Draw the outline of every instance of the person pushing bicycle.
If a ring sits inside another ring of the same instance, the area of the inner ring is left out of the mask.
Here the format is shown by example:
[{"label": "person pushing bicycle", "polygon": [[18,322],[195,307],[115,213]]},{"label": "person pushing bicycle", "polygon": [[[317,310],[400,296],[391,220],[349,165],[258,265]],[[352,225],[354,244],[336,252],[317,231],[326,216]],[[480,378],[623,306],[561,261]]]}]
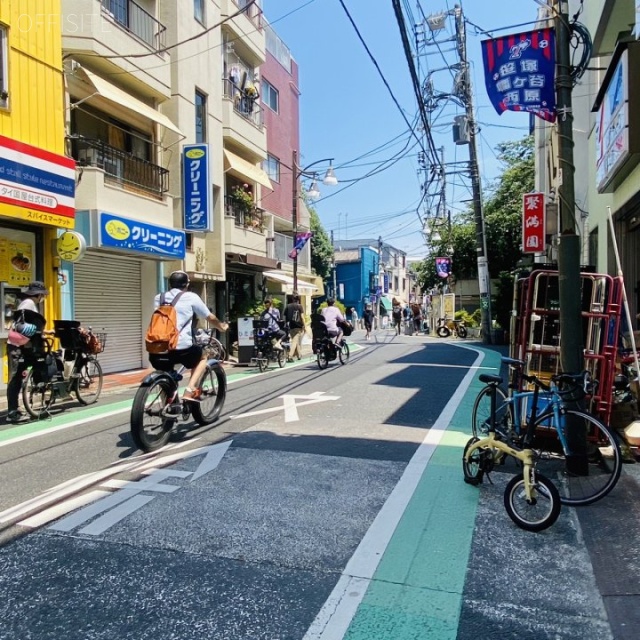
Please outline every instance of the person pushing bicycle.
[{"label": "person pushing bicycle", "polygon": [[225,332],[228,328],[228,323],[220,321],[209,309],[197,294],[188,290],[190,283],[188,274],[183,271],[175,271],[169,275],[170,290],[163,294],[156,295],[154,301],[154,309],[159,308],[162,296],[166,304],[171,303],[177,297],[174,307],[176,312],[179,335],[176,349],[158,354],[150,354],[149,359],[152,366],[159,370],[173,370],[174,365],[179,364],[191,370],[191,374],[188,384],[183,393],[183,399],[198,402],[199,384],[206,367],[207,360],[206,355],[202,347],[196,343],[194,330],[199,319],[206,320],[219,330]]}]

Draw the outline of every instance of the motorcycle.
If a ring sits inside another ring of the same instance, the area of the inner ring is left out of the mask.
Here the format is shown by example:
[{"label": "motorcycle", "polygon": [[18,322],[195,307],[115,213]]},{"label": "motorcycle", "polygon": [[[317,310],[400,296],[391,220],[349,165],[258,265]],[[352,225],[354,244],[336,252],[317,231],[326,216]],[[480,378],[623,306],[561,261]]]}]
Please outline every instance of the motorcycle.
[{"label": "motorcycle", "polygon": [[468,334],[464,320],[455,320],[444,318],[439,318],[436,333],[439,337],[446,338],[450,337],[453,334],[460,338],[466,338]]}]

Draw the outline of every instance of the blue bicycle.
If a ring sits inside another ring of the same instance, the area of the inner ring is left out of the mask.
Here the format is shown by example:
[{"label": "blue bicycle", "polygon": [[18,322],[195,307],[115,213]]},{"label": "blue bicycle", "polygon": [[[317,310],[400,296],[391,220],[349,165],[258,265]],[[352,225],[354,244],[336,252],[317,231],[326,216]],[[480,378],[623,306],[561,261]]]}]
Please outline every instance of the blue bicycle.
[{"label": "blue bicycle", "polygon": [[[496,393],[495,420],[497,437],[520,447],[527,425],[528,417],[531,413],[534,394],[532,390],[518,391],[524,381],[538,390],[534,435],[532,446],[536,453],[536,465],[539,470],[554,481],[560,493],[562,504],[575,506],[591,504],[608,494],[616,484],[620,476],[622,467],[622,457],[619,443],[611,430],[589,413],[567,407],[567,400],[588,395],[594,386],[587,371],[577,375],[560,374],[553,377],[549,386],[534,375],[526,375],[523,370],[525,362],[503,356],[502,361],[510,367],[513,373],[510,395],[500,387],[487,385],[479,393],[475,401],[472,414],[472,430],[474,438],[479,439],[488,436],[491,416],[491,395]],[[588,473],[584,475],[569,473],[566,468],[566,456],[570,454],[567,435],[568,424],[586,434],[588,446]],[[483,460],[483,471],[491,470],[493,464],[503,463],[504,459],[498,456],[489,465]]]}]

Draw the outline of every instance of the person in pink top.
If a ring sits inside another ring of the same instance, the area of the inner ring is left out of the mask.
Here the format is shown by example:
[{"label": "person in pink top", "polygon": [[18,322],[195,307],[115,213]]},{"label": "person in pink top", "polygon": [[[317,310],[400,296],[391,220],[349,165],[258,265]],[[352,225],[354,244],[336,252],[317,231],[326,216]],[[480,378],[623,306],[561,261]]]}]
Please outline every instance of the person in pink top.
[{"label": "person in pink top", "polygon": [[338,323],[344,323],[345,319],[338,308],[334,306],[335,302],[335,298],[327,298],[327,307],[322,310],[321,315],[323,316],[323,320],[328,332],[329,336],[335,338],[335,342],[339,344],[342,338],[342,331]]}]

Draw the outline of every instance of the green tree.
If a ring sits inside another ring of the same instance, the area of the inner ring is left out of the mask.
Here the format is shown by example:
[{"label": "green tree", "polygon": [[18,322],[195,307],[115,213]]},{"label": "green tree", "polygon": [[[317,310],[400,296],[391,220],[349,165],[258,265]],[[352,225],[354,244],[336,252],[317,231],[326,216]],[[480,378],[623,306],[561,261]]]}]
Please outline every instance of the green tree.
[{"label": "green tree", "polygon": [[[485,191],[483,198],[483,212],[485,223],[485,237],[488,253],[490,274],[492,278],[502,278],[501,273],[514,271],[522,256],[521,242],[522,195],[534,189],[534,152],[533,136],[528,136],[520,140],[503,143],[497,146],[498,156],[502,166],[502,173]],[[422,288],[429,289],[443,284],[443,280],[438,277],[435,268],[435,257],[452,256],[452,274],[455,279],[472,279],[477,277],[476,230],[473,209],[470,204],[468,209],[454,217],[449,231],[446,222],[438,228],[442,240],[431,244],[433,253],[416,266],[418,282]],[[503,295],[507,295],[506,287],[502,286]]]},{"label": "green tree", "polygon": [[311,240],[311,267],[313,272],[324,280],[329,279],[331,272],[331,267],[333,256],[333,249],[328,235],[325,230],[315,209],[308,203],[306,204],[310,214],[310,227],[313,234]]}]

